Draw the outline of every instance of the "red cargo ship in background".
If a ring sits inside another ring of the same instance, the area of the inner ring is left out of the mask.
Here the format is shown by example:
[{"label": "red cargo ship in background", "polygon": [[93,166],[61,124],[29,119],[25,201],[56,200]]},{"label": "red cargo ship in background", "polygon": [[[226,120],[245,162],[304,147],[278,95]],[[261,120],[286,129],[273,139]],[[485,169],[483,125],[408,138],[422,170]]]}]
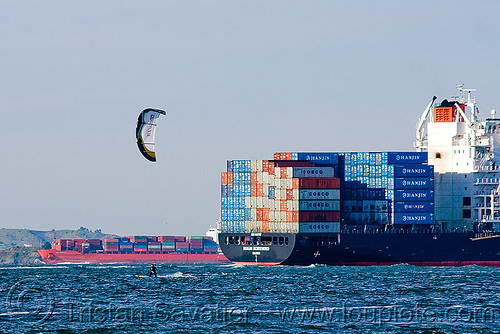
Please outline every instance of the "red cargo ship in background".
[{"label": "red cargo ship in background", "polygon": [[221,253],[217,244],[211,237],[157,236],[132,236],[104,240],[96,239],[55,239],[51,249],[39,249],[39,253],[46,264],[77,263],[104,264],[109,263],[222,263],[230,261]]}]

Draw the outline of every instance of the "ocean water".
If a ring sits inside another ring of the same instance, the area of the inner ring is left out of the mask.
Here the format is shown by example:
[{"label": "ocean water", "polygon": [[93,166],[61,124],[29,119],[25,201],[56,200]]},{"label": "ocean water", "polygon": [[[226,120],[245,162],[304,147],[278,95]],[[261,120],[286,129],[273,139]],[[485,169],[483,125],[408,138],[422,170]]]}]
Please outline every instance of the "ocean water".
[{"label": "ocean water", "polygon": [[159,264],[157,268],[159,278],[142,277],[148,275],[148,265],[71,265],[20,267],[0,267],[0,333],[296,333],[500,333],[500,269],[475,266],[457,267],[417,267],[406,265],[379,267],[343,267],[321,266],[296,267],[280,266],[271,267],[227,265],[175,265]]}]

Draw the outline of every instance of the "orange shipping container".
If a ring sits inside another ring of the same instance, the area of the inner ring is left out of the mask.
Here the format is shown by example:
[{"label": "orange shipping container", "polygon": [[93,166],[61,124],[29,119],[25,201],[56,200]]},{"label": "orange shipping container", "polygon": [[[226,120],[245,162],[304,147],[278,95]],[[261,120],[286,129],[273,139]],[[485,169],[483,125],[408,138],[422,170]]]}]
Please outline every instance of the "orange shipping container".
[{"label": "orange shipping container", "polygon": [[263,196],[263,184],[257,184],[256,192],[256,196],[261,197]]},{"label": "orange shipping container", "polygon": [[269,222],[269,209],[265,208],[267,209],[262,209],[262,221],[265,222]]},{"label": "orange shipping container", "polygon": [[280,167],[280,178],[285,179],[287,178],[287,167]]},{"label": "orange shipping container", "polygon": [[280,211],[286,211],[287,209],[287,201],[285,200],[281,200],[280,203]]},{"label": "orange shipping container", "polygon": [[263,216],[263,209],[257,208],[256,211],[256,220],[258,221],[262,221],[263,219],[262,220]]},{"label": "orange shipping container", "polygon": [[257,197],[257,184],[251,184],[250,187],[250,195],[253,197]]},{"label": "orange shipping container", "polygon": [[221,175],[221,184],[223,185],[227,185],[228,183],[228,179],[226,178],[228,178],[227,174],[229,173],[225,172],[222,172]]},{"label": "orange shipping container", "polygon": [[262,222],[262,232],[264,233],[268,233],[269,231],[269,222]]},{"label": "orange shipping container", "polygon": [[251,172],[251,184],[253,184],[257,183],[257,172]]}]

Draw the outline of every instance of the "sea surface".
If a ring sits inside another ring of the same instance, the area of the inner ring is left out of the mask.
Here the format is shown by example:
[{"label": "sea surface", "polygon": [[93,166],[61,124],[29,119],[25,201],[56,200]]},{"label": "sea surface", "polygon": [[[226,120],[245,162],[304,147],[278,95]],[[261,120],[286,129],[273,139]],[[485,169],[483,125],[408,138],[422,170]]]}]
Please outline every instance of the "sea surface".
[{"label": "sea surface", "polygon": [[21,267],[0,267],[0,333],[432,333],[500,333],[500,269],[475,266],[455,267],[418,267],[406,265],[358,267],[314,266],[305,267],[174,264],[161,264],[157,266],[158,278],[148,278],[148,265],[72,265]]}]

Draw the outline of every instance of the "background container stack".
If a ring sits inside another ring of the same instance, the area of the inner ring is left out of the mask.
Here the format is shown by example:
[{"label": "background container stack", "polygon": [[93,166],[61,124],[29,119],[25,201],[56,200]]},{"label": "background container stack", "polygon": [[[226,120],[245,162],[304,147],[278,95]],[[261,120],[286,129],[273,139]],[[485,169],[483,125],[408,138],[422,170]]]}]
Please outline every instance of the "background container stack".
[{"label": "background container stack", "polygon": [[218,244],[210,237],[204,237],[203,240],[203,244],[204,252],[209,253],[217,253],[218,251]]},{"label": "background container stack", "polygon": [[134,249],[133,242],[131,242],[129,238],[125,237],[121,238],[119,238],[120,242],[119,246],[120,250],[120,252],[125,253],[129,253],[133,252]]},{"label": "background container stack", "polygon": [[161,242],[161,247],[163,252],[174,252],[175,250],[175,237],[173,236],[159,236],[158,239],[159,242]]},{"label": "background container stack", "polygon": [[107,252],[118,252],[119,250],[120,242],[118,238],[110,238],[112,239],[108,239],[104,240],[104,251]]}]

